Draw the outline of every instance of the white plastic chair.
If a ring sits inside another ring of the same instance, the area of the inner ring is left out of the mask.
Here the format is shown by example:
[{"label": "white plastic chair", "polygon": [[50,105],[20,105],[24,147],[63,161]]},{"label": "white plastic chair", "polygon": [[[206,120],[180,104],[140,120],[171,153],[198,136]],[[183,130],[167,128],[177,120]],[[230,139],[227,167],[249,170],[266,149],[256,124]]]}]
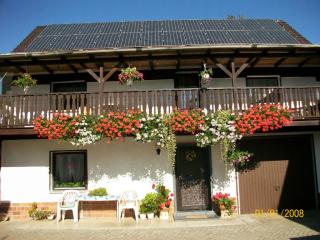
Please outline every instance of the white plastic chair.
[{"label": "white plastic chair", "polygon": [[61,198],[57,204],[57,222],[59,222],[61,217],[61,210],[62,212],[62,218],[63,222],[65,218],[65,212],[68,210],[72,210],[73,214],[74,222],[78,222],[78,208],[79,202],[78,200],[79,192],[75,190],[67,190],[65,191],[64,191]]},{"label": "white plastic chair", "polygon": [[[138,194],[134,191],[127,191],[123,192],[120,198],[117,202],[117,218],[120,223],[122,217],[123,219],[124,217],[126,208],[127,209],[133,209],[135,214],[135,219],[138,223],[139,207],[139,203],[137,195]],[[123,216],[122,214],[123,212]]]}]

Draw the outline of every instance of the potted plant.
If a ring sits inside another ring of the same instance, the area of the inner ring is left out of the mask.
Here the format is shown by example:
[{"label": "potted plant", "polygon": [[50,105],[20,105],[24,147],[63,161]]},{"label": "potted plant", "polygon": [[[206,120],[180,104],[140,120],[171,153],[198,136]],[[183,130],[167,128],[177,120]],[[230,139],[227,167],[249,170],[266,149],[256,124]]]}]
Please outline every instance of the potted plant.
[{"label": "potted plant", "polygon": [[157,200],[158,208],[157,212],[160,218],[160,219],[167,220],[169,219],[169,207],[170,207],[173,195],[173,193],[170,194],[170,190],[166,188],[163,184],[159,183],[158,185],[154,184],[153,183],[152,188],[156,190],[157,196]]},{"label": "potted plant", "polygon": [[106,188],[100,187],[102,188],[97,188],[90,191],[89,190],[88,196],[93,197],[95,197],[97,199],[101,198],[105,198],[108,194]]},{"label": "potted plant", "polygon": [[144,76],[143,73],[139,72],[136,68],[137,67],[130,67],[129,65],[129,67],[122,69],[121,68],[121,72],[118,76],[118,80],[119,80],[121,84],[125,84],[128,86],[132,86],[134,81],[140,81],[144,80]]},{"label": "potted plant", "polygon": [[233,212],[234,204],[234,199],[233,201],[230,197],[230,194],[226,193],[219,192],[212,197],[212,199],[216,213],[219,216],[231,216]]},{"label": "potted plant", "polygon": [[23,73],[16,79],[11,83],[13,84],[11,85],[16,86],[20,88],[23,88],[24,94],[27,94],[29,90],[29,88],[37,85],[37,81],[31,77],[31,75],[27,73]]},{"label": "potted plant", "polygon": [[145,204],[142,203],[140,206],[139,211],[140,219],[145,220],[146,219],[148,210],[147,209],[145,205]]},{"label": "potted plant", "polygon": [[204,70],[199,73],[199,75],[201,79],[201,83],[203,84],[207,84],[212,77],[213,73],[213,72],[212,68],[207,69],[206,66],[206,64],[203,64],[204,68]]},{"label": "potted plant", "polygon": [[142,201],[141,205],[143,206],[144,210],[147,215],[148,219],[152,219],[154,218],[154,214],[158,209],[157,199],[158,197],[157,193],[148,193],[144,198]]},{"label": "potted plant", "polygon": [[249,162],[250,162],[252,154],[247,151],[235,150],[231,151],[228,151],[227,153],[226,160],[228,163],[232,163],[233,165],[237,167],[238,166],[244,166]]}]

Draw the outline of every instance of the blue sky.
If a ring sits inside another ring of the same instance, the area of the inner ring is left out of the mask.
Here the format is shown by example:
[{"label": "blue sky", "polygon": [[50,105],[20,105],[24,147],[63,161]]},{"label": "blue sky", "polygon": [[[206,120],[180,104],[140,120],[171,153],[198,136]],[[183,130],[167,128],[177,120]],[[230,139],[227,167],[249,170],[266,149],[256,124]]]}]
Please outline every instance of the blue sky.
[{"label": "blue sky", "polygon": [[100,0],[0,0],[0,53],[9,52],[36,26],[57,23],[99,22],[112,21],[135,20],[185,19],[224,19],[229,15],[242,15],[248,18],[268,18],[285,20],[298,31],[313,43],[320,44],[320,32],[319,28],[320,18],[320,0],[269,0],[265,1],[253,0],[187,0],[183,1],[171,0],[121,0],[116,1]]}]

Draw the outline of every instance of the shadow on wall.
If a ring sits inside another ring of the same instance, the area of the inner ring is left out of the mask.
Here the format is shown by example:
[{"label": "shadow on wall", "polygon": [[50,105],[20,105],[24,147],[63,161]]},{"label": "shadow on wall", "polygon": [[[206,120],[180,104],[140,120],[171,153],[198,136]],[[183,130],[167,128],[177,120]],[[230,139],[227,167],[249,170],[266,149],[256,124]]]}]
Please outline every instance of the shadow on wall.
[{"label": "shadow on wall", "polygon": [[235,186],[233,186],[232,182],[234,178],[234,168],[231,166],[227,166],[222,159],[220,148],[221,147],[217,145],[212,147],[211,155],[212,161],[212,171],[211,180],[211,190],[212,194],[214,194],[218,192],[227,192],[231,194],[231,195],[235,195],[236,194],[235,190]]},{"label": "shadow on wall", "polygon": [[119,184],[119,187],[131,187],[122,185],[127,184],[134,181],[137,187],[159,180],[165,180],[166,176],[172,174],[171,165],[167,159],[167,151],[162,150],[160,155],[157,154],[153,143],[138,143],[129,140],[124,143],[115,142],[110,144],[107,144],[103,141],[96,144],[88,148],[88,179],[93,185],[95,184],[106,183]]}]

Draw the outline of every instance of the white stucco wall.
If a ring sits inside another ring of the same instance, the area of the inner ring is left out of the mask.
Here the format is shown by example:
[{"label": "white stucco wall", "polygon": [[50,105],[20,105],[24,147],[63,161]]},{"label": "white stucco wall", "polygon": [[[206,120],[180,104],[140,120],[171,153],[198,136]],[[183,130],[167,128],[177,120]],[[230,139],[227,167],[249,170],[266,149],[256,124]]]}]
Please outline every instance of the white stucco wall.
[{"label": "white stucco wall", "polygon": [[220,145],[216,145],[211,148],[212,167],[211,186],[211,190],[212,194],[214,194],[218,192],[222,192],[229,193],[231,197],[236,197],[237,190],[236,187],[236,175],[234,167],[228,166],[227,167],[222,159],[222,157],[220,148],[221,146]]},{"label": "white stucco wall", "polygon": [[[173,182],[170,164],[167,160],[167,154],[163,150],[160,155],[156,154],[154,144],[143,144],[134,142],[132,139],[126,139],[125,143],[115,143],[107,144],[103,141],[87,147],[88,161],[88,189],[92,189],[98,187],[106,187],[110,194],[119,194],[125,190],[136,190],[141,199],[148,192],[152,191],[152,183],[163,176],[164,184],[173,191]],[[49,151],[56,150],[74,150],[75,148],[68,144],[61,144],[50,142],[46,140],[12,140],[12,141],[2,141],[1,197],[1,200],[7,200],[13,202],[38,202],[57,201],[60,194],[54,193],[50,193],[49,184]]]},{"label": "white stucco wall", "polygon": [[[88,156],[88,190],[100,187],[106,187],[109,193],[118,195],[125,190],[133,189],[137,191],[140,199],[148,192],[152,191],[151,187],[152,183],[157,181],[159,178],[163,178],[165,184],[170,190],[174,190],[174,177],[171,172],[171,165],[167,159],[167,154],[165,150],[162,150],[160,155],[156,154],[154,143],[147,144],[143,144],[135,142],[131,138],[127,138],[124,143],[118,142],[107,144],[103,141],[97,143],[81,149],[86,149]],[[57,201],[61,193],[50,192],[49,179],[49,152],[56,150],[75,150],[78,149],[69,144],[61,144],[38,139],[36,140],[8,140],[2,141],[1,196],[1,200],[5,200],[13,202],[40,202]],[[225,166],[220,157],[220,151],[219,147],[213,147],[211,151],[212,155],[212,162],[211,191],[213,194],[219,191],[230,193],[232,196],[236,196],[236,188],[234,172],[229,170],[226,172]],[[178,143],[195,143],[194,137],[190,136],[178,137]]]}]

